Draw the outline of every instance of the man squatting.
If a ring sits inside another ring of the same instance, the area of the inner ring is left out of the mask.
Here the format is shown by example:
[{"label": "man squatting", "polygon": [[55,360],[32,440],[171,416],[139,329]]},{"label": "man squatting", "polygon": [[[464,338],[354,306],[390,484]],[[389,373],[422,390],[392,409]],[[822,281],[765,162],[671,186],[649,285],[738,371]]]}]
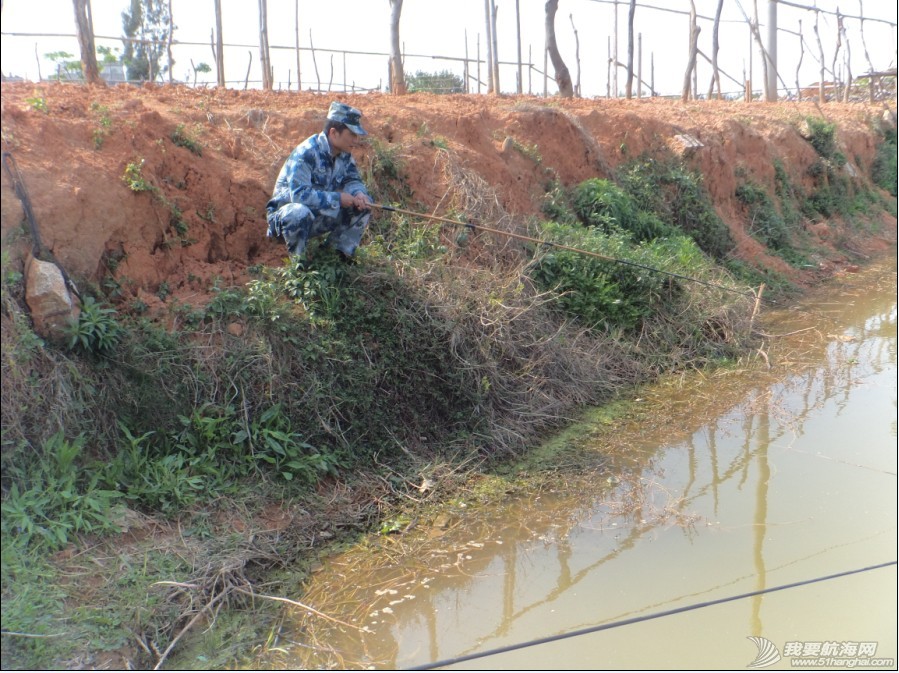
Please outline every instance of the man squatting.
[{"label": "man squatting", "polygon": [[343,260],[350,260],[359,244],[371,216],[371,199],[362,181],[356,164],[350,152],[367,133],[361,126],[361,112],[345,103],[334,102],[330,105],[323,131],[308,138],[294,149],[281,168],[272,196],[266,206],[268,228],[267,237],[284,237],[289,255],[297,257],[303,254],[309,239],[329,234],[325,244],[336,249]]}]

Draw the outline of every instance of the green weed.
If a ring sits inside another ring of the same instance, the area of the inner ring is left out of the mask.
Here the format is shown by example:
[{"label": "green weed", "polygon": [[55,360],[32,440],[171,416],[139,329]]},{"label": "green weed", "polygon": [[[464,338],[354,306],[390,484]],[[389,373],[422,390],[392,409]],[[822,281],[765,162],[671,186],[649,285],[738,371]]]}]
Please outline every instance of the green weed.
[{"label": "green weed", "polygon": [[45,546],[54,549],[67,544],[76,534],[116,530],[114,504],[122,494],[98,487],[100,476],[97,471],[87,469],[80,460],[86,439],[83,435],[69,442],[60,430],[48,439],[39,450],[37,460],[28,465],[18,466],[8,478],[11,483],[2,503],[2,527],[4,539],[16,544]]},{"label": "green weed", "polygon": [[122,179],[131,191],[138,192],[144,192],[149,191],[154,192],[158,189],[143,177],[142,172],[145,162],[142,158],[138,161],[133,161],[128,163],[123,174]]},{"label": "green weed", "polygon": [[716,259],[726,259],[735,244],[727,226],[717,214],[709,196],[703,185],[702,176],[670,158],[661,160],[646,157],[642,157],[622,165],[617,172],[618,183],[634,200],[638,209],[653,214],[662,222],[675,227],[692,238],[702,250]]},{"label": "green weed", "polygon": [[102,355],[110,353],[119,341],[121,329],[116,319],[116,313],[115,309],[103,307],[95,301],[93,297],[85,297],[80,313],[77,319],[71,322],[66,332],[69,348],[89,355]]},{"label": "green weed", "polygon": [[882,140],[878,145],[875,160],[872,166],[872,180],[880,187],[890,193],[893,197],[897,197],[897,132],[896,127],[885,129],[882,133]]},{"label": "green weed", "polygon": [[178,124],[176,128],[171,135],[172,142],[177,146],[185,148],[197,156],[202,156],[202,146],[193,135],[185,130],[184,124]]}]

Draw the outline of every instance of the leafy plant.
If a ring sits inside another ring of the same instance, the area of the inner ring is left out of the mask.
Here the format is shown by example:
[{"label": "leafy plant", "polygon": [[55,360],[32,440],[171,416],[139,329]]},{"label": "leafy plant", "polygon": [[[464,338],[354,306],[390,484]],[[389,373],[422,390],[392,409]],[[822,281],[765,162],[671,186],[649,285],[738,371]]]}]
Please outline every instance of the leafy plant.
[{"label": "leafy plant", "polygon": [[253,421],[249,428],[240,428],[232,437],[235,444],[247,447],[252,458],[270,466],[286,480],[291,481],[295,478],[307,484],[315,483],[321,475],[336,475],[336,469],[339,463],[333,454],[318,450],[303,440],[300,434],[292,430],[289,417],[283,413],[281,405],[274,405],[266,410]]},{"label": "leafy plant", "polygon": [[543,226],[543,232],[547,239],[601,255],[609,260],[564,250],[552,251],[538,258],[532,265],[530,275],[544,289],[553,290],[562,309],[582,324],[591,327],[633,329],[650,314],[663,289],[664,283],[662,277],[645,270],[617,263],[612,259],[641,260],[647,256],[634,247],[627,236],[619,232],[608,235],[598,230],[588,230],[557,223],[548,223]]},{"label": "leafy plant", "polygon": [[39,96],[36,92],[35,96],[31,97],[25,99],[28,104],[35,110],[45,113],[49,113],[49,109],[46,100],[43,96]]},{"label": "leafy plant", "polygon": [[178,124],[176,128],[171,135],[171,139],[176,146],[183,147],[187,149],[198,156],[202,156],[202,145],[190,134],[185,129],[184,124]]},{"label": "leafy plant", "polygon": [[67,543],[73,534],[116,530],[114,504],[121,494],[115,491],[99,488],[100,474],[96,471],[89,471],[79,460],[82,456],[85,440],[83,434],[72,441],[67,440],[62,431],[58,431],[45,442],[38,453],[38,459],[33,465],[17,467],[12,475],[9,490],[2,502],[2,529],[5,540],[9,536],[25,546],[31,543],[56,548]]},{"label": "leafy plant", "polygon": [[829,160],[838,166],[843,166],[846,162],[846,158],[838,150],[835,137],[835,124],[819,119],[811,117],[806,119],[808,131],[807,139],[818,154],[825,159]]},{"label": "leafy plant", "polygon": [[647,240],[674,233],[673,229],[667,226],[653,213],[638,209],[635,200],[622,189],[607,180],[599,179],[591,179],[581,183],[575,188],[572,200],[575,212],[580,220],[586,225],[598,228],[608,234],[621,230],[628,232],[638,241]]},{"label": "leafy plant", "polygon": [[778,212],[767,192],[759,186],[752,183],[747,182],[737,186],[735,193],[736,198],[747,207],[749,220],[748,233],[767,246],[777,251],[784,250],[790,247],[790,239],[787,227],[783,218]]},{"label": "leafy plant", "polygon": [[142,158],[138,162],[132,161],[126,165],[122,179],[129,188],[135,192],[143,192],[148,191],[155,192],[157,188],[147,181],[142,174],[143,167],[146,161]]},{"label": "leafy plant", "polygon": [[109,116],[109,109],[95,102],[91,104],[91,109],[97,116],[98,128],[95,128],[92,135],[95,149],[101,149],[106,137],[109,133],[112,126],[112,122]]},{"label": "leafy plant", "polygon": [[662,222],[675,227],[692,238],[702,250],[716,259],[725,259],[734,248],[735,243],[726,224],[718,215],[704,186],[701,174],[672,159],[664,160],[642,157],[620,166],[617,176],[619,185],[633,197],[638,209],[655,214]]},{"label": "leafy plant", "polygon": [[890,193],[893,197],[897,197],[897,150],[897,131],[895,127],[888,127],[883,132],[882,142],[878,144],[875,159],[872,166],[872,178],[876,184]]},{"label": "leafy plant", "polygon": [[88,296],[84,300],[78,318],[71,322],[67,330],[68,345],[70,349],[77,350],[83,353],[93,355],[105,354],[111,351],[119,341],[121,329],[115,317],[117,313],[114,309],[103,307],[95,301],[93,297]]}]

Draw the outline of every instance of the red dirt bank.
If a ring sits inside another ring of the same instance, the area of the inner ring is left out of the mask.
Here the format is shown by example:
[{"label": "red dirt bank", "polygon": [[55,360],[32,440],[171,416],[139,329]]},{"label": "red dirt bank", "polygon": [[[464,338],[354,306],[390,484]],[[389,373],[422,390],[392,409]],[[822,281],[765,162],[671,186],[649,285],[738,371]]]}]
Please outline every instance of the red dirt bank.
[{"label": "red dirt bank", "polygon": [[[549,100],[527,97],[358,95],[191,89],[179,86],[110,86],[2,83],[3,150],[13,155],[29,192],[42,240],[71,276],[98,283],[113,272],[129,298],[138,297],[152,307],[162,308],[156,295],[163,284],[180,301],[202,301],[214,277],[232,285],[246,282],[248,265],[283,263],[284,247],[265,238],[264,206],[282,162],[295,144],[319,130],[329,102],[338,98],[362,109],[364,123],[374,141],[396,152],[406,171],[413,201],[426,211],[445,209],[455,196],[441,156],[493,187],[500,205],[511,215],[538,216],[550,168],[567,187],[591,177],[607,177],[619,163],[665,145],[675,146],[674,136],[688,133],[704,145],[688,157],[689,164],[703,173],[715,205],[738,241],[738,254],[753,264],[775,268],[796,278],[796,273],[745,234],[734,192],[738,173],[774,191],[774,160],[781,160],[795,183],[809,185],[806,171],[817,155],[797,130],[808,116],[835,121],[840,149],[860,175],[869,175],[876,148],[872,124],[881,118],[884,109],[864,105],[718,102],[683,103],[666,100]],[[132,192],[122,179],[128,165],[144,162],[140,175],[181,211],[190,243],[183,246],[171,223],[171,208],[150,192]],[[5,248],[24,215],[5,172],[2,181],[2,234]],[[201,155],[171,141],[177,129],[200,145]],[[809,225],[810,232],[827,248],[831,224]],[[356,155],[363,172],[376,155],[371,146]],[[871,240],[861,244],[876,247],[890,244]],[[894,242],[895,219],[888,230]]]}]

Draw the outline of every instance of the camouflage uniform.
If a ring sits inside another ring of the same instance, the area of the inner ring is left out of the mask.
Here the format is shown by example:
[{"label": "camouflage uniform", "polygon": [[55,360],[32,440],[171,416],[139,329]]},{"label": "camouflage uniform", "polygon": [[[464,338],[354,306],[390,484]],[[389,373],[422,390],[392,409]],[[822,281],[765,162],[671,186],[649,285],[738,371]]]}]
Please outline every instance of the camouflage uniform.
[{"label": "camouflage uniform", "polygon": [[[308,239],[329,233],[326,244],[351,257],[359,244],[372,211],[340,207],[340,192],[368,194],[352,155],[346,151],[332,158],[330,144],[324,132],[309,138],[294,149],[284,164],[277,179],[272,197],[266,205],[269,237],[283,236],[290,255],[300,255],[304,252]],[[348,124],[349,128],[360,135],[366,134],[358,123],[360,112],[343,104],[334,103],[327,118],[343,122],[349,118],[355,124]]]}]

